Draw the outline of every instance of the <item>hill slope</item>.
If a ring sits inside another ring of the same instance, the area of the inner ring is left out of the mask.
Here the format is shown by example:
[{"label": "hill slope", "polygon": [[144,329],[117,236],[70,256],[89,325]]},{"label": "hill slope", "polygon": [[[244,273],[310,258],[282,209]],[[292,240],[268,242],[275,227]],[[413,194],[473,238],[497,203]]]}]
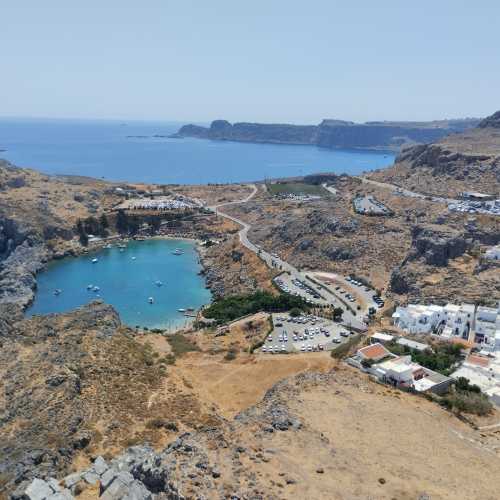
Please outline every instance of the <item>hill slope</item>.
[{"label": "hill slope", "polygon": [[462,191],[478,191],[491,194],[500,194],[500,111],[493,115],[483,120],[478,127],[459,134],[449,135],[432,144],[420,145],[404,149],[397,158],[394,166],[372,173],[369,177],[379,181],[393,183],[405,188],[419,192],[454,197]]}]

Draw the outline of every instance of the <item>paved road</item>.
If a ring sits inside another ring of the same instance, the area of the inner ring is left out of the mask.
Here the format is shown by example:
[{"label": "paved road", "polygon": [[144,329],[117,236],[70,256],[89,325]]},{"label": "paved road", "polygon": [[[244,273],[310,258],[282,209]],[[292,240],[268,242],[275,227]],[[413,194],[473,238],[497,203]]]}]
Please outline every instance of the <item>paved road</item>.
[{"label": "paved road", "polygon": [[324,188],[331,193],[336,196],[338,193],[336,189],[334,187],[330,186],[329,186],[325,183],[323,183],[322,186]]},{"label": "paved road", "polygon": [[[249,240],[248,235],[251,225],[244,221],[220,210],[223,207],[239,204],[247,203],[258,193],[258,189],[255,184],[251,184],[252,192],[246,198],[236,201],[228,202],[210,207],[217,214],[238,224],[243,227],[239,232],[239,239],[242,245],[258,255],[267,265],[270,269],[277,269],[290,274],[291,279],[298,279],[305,282],[322,296],[325,296],[325,291],[319,286],[313,283],[305,277],[307,273],[301,272],[296,268],[275,254],[271,254]],[[358,316],[342,306],[335,292],[330,291],[329,303],[336,306],[340,306],[344,309],[343,320],[343,324],[363,329],[366,325],[362,320],[361,314]],[[317,304],[324,304],[324,300],[318,300]],[[353,304],[354,309],[357,304]],[[314,299],[308,298],[314,302]]]},{"label": "paved road", "polygon": [[424,194],[401,188],[398,186],[393,184],[382,182],[372,180],[365,177],[357,177],[364,183],[369,184],[386,189],[390,189],[399,193],[404,196],[417,198],[421,199],[425,199],[429,198],[435,202],[448,204],[453,203],[458,203],[460,200],[435,196],[429,196]]}]

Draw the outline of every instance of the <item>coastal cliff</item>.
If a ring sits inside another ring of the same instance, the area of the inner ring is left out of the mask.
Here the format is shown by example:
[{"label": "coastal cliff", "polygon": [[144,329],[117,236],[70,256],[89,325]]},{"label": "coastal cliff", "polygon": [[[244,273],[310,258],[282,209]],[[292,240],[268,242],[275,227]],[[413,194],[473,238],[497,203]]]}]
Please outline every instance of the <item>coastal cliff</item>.
[{"label": "coastal cliff", "polygon": [[500,110],[480,122],[476,128],[465,131],[459,134],[453,134],[443,138],[431,144],[417,145],[403,149],[396,159],[395,164],[389,168],[373,172],[369,176],[375,180],[392,183],[410,190],[444,196],[459,196],[460,192],[467,191],[477,191],[494,195],[499,195],[500,189]]},{"label": "coastal cliff", "polygon": [[245,142],[282,144],[311,145],[328,148],[378,149],[398,151],[403,145],[419,143],[432,142],[452,133],[461,132],[478,124],[480,120],[472,119],[426,122],[369,122],[361,124],[340,120],[324,120],[318,125],[266,124],[241,122],[232,124],[225,120],[214,120],[209,127],[189,124],[182,127],[174,137],[192,137],[206,139]]}]

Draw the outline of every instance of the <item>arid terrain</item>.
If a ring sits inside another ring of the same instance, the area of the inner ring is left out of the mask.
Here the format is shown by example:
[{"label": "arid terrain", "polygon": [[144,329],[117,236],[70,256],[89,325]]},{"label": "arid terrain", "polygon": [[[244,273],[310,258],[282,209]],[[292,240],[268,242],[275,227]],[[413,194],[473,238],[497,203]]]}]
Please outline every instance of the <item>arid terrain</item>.
[{"label": "arid terrain", "polygon": [[[500,488],[500,429],[497,409],[484,417],[453,414],[429,399],[380,385],[328,352],[270,355],[254,349],[271,331],[269,315],[263,311],[222,326],[194,327],[178,334],[126,328],[112,307],[97,301],[72,312],[25,319],[23,310],[33,297],[37,273],[50,259],[87,251],[77,236],[77,220],[108,215],[113,236],[116,229],[113,209],[121,200],[116,184],[76,177],[53,177],[1,163],[0,172],[0,494],[20,500],[32,478],[63,480],[69,491],[83,499],[100,496],[94,485],[97,463],[101,463],[100,484],[104,482],[104,467],[113,474],[130,473],[138,498],[242,498],[425,499],[497,499]],[[199,249],[205,277],[216,298],[264,290],[279,294],[272,280],[279,271],[271,268],[242,242],[238,219],[247,225],[249,240],[299,269],[358,276],[371,283],[388,300],[383,315],[373,320],[368,332],[387,322],[394,305],[409,302],[469,302],[494,305],[500,298],[500,266],[483,258],[484,249],[500,242],[499,217],[451,212],[443,201],[403,195],[390,186],[371,183],[356,177],[328,175],[285,180],[279,184],[191,186],[126,186],[134,192],[162,190],[200,200],[216,211],[204,209],[159,229],[157,235],[190,237],[205,241]],[[484,127],[445,138],[433,145],[418,147],[419,160],[410,165],[404,151],[395,167],[371,174],[369,178],[415,190],[424,184],[434,186],[428,192],[452,197],[463,189],[498,191],[498,131],[494,114]],[[368,215],[356,212],[353,199],[369,195],[389,209],[386,215]],[[432,154],[421,148],[446,150],[447,162],[429,165]],[[150,213],[141,216],[140,237],[153,235]],[[466,163],[469,174],[461,179]],[[102,455],[107,465],[95,459]]]},{"label": "arid terrain", "polygon": [[389,182],[407,189],[423,193],[449,197],[457,197],[461,192],[474,191],[496,195],[500,194],[500,116],[498,112],[481,122],[479,127],[457,134],[451,134],[434,143],[414,146],[403,150],[398,157],[393,167],[374,172],[369,175],[371,179],[384,182]]},{"label": "arid terrain", "polygon": [[[234,324],[223,338],[211,333],[194,333],[186,338],[191,351],[159,335],[139,336],[121,325],[110,307],[94,304],[80,311],[47,319],[24,320],[15,325],[16,334],[2,340],[2,481],[9,489],[31,477],[58,477],[91,466],[91,459],[98,454],[109,460],[131,447],[149,443],[158,455],[157,469],[169,478],[169,488],[187,497],[225,498],[234,495],[243,498],[420,498],[496,498],[500,443],[497,431],[476,431],[432,402],[373,383],[365,376],[322,353],[305,356],[272,356],[248,354],[247,349],[252,339],[267,333],[267,318],[263,314]],[[469,477],[487,473],[491,480],[475,484]],[[97,493],[83,483],[84,494],[93,499]],[[138,447],[136,460],[146,459],[148,452]],[[497,414],[477,424],[497,423]],[[231,361],[224,357],[230,348],[237,354]],[[443,468],[454,473],[443,474]]]}]

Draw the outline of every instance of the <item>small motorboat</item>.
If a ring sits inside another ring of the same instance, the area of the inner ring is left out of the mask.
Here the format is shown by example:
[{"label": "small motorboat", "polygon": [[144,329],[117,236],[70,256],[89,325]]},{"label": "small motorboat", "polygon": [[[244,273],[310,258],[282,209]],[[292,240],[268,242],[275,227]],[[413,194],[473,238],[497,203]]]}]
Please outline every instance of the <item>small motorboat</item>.
[{"label": "small motorboat", "polygon": [[184,252],[180,249],[178,248],[173,252],[171,253],[174,255],[182,255],[183,253]]},{"label": "small motorboat", "polygon": [[179,307],[178,312],[184,313],[185,311],[186,313],[186,309],[180,308]]},{"label": "small motorboat", "polygon": [[110,244],[108,244],[103,248],[107,249],[111,249],[112,247],[112,245]]},{"label": "small motorboat", "polygon": [[120,249],[125,249],[128,247],[124,244],[119,244],[118,247]]},{"label": "small motorboat", "polygon": [[54,295],[57,296],[61,294],[62,292],[62,290],[60,289],[55,289],[54,291]]},{"label": "small motorboat", "polygon": [[94,286],[92,289],[92,291],[97,292],[101,291],[99,290],[101,289],[97,286]]},{"label": "small motorboat", "polygon": [[124,252],[124,250],[125,249],[121,248],[120,247],[119,252]]},{"label": "small motorboat", "polygon": [[98,258],[93,258],[91,262],[93,263],[97,263],[98,262]]},{"label": "small motorboat", "polygon": [[132,260],[136,260],[136,257],[134,256],[131,257]]},{"label": "small motorboat", "polygon": [[94,286],[95,285],[90,284],[88,285],[87,286],[87,290],[92,290]]},{"label": "small motorboat", "polygon": [[153,297],[149,297],[148,300],[149,304],[153,304],[154,302],[154,301]]},{"label": "small motorboat", "polygon": [[163,282],[162,282],[159,280],[158,279],[155,283],[155,285],[159,287],[163,286]]}]

